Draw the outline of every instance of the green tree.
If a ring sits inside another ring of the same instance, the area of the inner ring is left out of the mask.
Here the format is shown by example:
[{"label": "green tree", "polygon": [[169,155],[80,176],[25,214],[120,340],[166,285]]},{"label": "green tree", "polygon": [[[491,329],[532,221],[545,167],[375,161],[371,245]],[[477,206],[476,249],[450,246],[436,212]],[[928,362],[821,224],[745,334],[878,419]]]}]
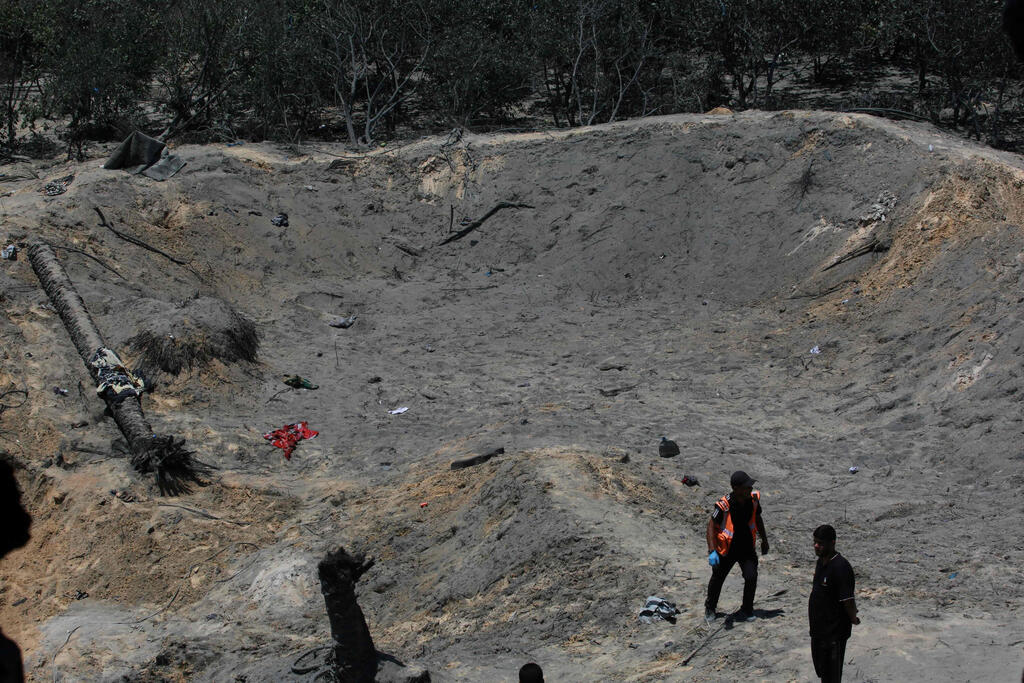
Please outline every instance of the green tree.
[{"label": "green tree", "polygon": [[81,157],[83,145],[88,138],[121,136],[138,124],[162,48],[160,18],[156,4],[142,0],[70,0],[64,3],[45,3],[49,33],[45,46],[42,114],[67,118],[64,136],[70,156],[74,153]]},{"label": "green tree", "polygon": [[2,86],[0,93],[0,149],[13,150],[16,144],[18,118],[25,106],[36,82],[41,58],[39,36],[39,4],[37,0],[8,0],[0,5],[0,82]]}]

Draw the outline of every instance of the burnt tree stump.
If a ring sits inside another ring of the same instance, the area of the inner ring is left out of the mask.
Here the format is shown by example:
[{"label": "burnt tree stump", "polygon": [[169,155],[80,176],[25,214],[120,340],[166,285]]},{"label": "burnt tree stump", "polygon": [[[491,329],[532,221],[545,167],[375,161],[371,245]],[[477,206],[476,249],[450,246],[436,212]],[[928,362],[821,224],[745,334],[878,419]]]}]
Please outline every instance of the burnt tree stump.
[{"label": "burnt tree stump", "polygon": [[331,628],[336,678],[343,683],[373,683],[377,670],[377,653],[362,612],[356,601],[355,586],[360,577],[373,566],[375,560],[360,555],[352,556],[341,547],[329,554],[318,564],[318,574]]}]

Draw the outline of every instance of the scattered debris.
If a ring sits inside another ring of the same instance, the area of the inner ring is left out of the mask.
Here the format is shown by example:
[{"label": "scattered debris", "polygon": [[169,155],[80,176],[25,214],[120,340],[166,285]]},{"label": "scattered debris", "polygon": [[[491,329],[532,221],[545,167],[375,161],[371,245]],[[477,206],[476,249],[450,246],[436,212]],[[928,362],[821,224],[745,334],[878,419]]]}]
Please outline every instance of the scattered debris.
[{"label": "scattered debris", "polygon": [[859,471],[859,467],[855,466],[851,466],[849,469],[849,473],[851,474],[855,474]]},{"label": "scattered debris", "polygon": [[98,395],[112,402],[119,402],[127,398],[140,396],[146,389],[145,382],[126,367],[124,363],[114,351],[105,347],[100,347],[93,354],[88,362],[97,379],[96,391]]},{"label": "scattered debris", "polygon": [[298,375],[292,375],[283,377],[283,382],[289,386],[298,389],[305,389],[314,390],[319,388],[318,386],[307,379]]},{"label": "scattered debris", "polygon": [[503,447],[497,447],[485,453],[460,460],[452,461],[450,465],[450,470],[456,470],[471,467],[486,462],[495,456],[503,454],[505,451]]},{"label": "scattered debris", "polygon": [[603,396],[608,397],[612,397],[624,392],[629,391],[640,385],[635,384],[633,385],[625,386],[606,390],[604,389],[599,389],[599,393]]},{"label": "scattered debris", "polygon": [[414,257],[418,257],[422,255],[423,249],[422,247],[416,247],[403,243],[399,242],[395,242],[394,246],[401,251],[409,255]]},{"label": "scattered debris", "polygon": [[711,639],[724,629],[733,629],[733,616],[728,616],[718,628],[708,634],[702,642],[695,648],[681,661],[682,665],[688,664],[693,657],[711,641]]},{"label": "scattered debris", "polygon": [[69,394],[69,390],[58,386],[53,386],[53,392],[57,395],[66,396]]},{"label": "scattered debris", "polygon": [[285,213],[280,213],[272,218],[271,221],[272,224],[277,227],[288,227],[289,225],[288,215]]},{"label": "scattered debris", "polygon": [[487,219],[500,210],[507,208],[535,208],[528,204],[503,201],[500,202],[482,217],[467,224],[464,228],[449,236],[438,245],[444,245],[462,238],[474,230],[480,227]]},{"label": "scattered debris", "polygon": [[699,480],[695,477],[692,477],[688,475],[684,475],[681,481],[684,484],[689,487],[700,486]]},{"label": "scattered debris", "polygon": [[119,146],[103,165],[104,169],[121,169],[133,175],[141,174],[158,181],[166,180],[174,175],[187,163],[169,152],[165,143],[138,131],[133,131]]},{"label": "scattered debris", "polygon": [[67,187],[75,178],[74,173],[46,183],[40,191],[47,196],[56,196],[64,193],[67,189]]},{"label": "scattered debris", "polygon": [[639,621],[646,624],[652,623],[655,621],[665,620],[673,624],[676,622],[676,616],[679,612],[674,604],[659,597],[655,596],[651,596],[646,599],[645,604],[638,617]]},{"label": "scattered debris", "polygon": [[409,407],[400,407],[388,411],[389,414],[394,415],[402,414],[408,411]]},{"label": "scattered debris", "polygon": [[164,257],[176,264],[188,267],[188,262],[176,258],[157,248],[152,246],[141,240],[125,233],[119,231],[108,223],[102,211],[99,207],[94,207],[95,212],[97,213],[101,221],[101,226],[108,229],[121,239]]},{"label": "scattered debris", "polygon": [[320,432],[308,429],[308,422],[302,420],[302,422],[287,424],[279,429],[263,434],[263,436],[266,440],[270,441],[273,446],[280,448],[284,451],[284,457],[289,460],[298,442],[302,440],[315,438]]},{"label": "scattered debris", "polygon": [[13,244],[9,244],[8,246],[0,250],[0,258],[7,260],[17,260],[17,254],[18,250],[17,246]]},{"label": "scattered debris", "polygon": [[816,345],[810,349],[810,354],[814,355],[818,355],[822,352],[821,351],[818,345]]},{"label": "scattered debris", "polygon": [[666,437],[662,436],[659,446],[659,457],[666,458],[674,457],[680,454],[680,448],[674,440],[668,440]]},{"label": "scattered debris", "polygon": [[332,327],[346,329],[352,326],[357,318],[356,314],[346,317],[338,317],[331,320],[327,323]]}]

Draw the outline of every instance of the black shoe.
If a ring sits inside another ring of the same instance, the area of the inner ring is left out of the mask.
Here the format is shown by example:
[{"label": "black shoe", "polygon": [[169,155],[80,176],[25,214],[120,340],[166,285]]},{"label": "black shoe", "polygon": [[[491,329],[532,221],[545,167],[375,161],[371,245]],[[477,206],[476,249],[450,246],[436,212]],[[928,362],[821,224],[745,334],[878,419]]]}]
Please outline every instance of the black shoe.
[{"label": "black shoe", "polygon": [[735,615],[735,621],[740,622],[752,622],[757,620],[757,616],[751,611],[740,609]]},{"label": "black shoe", "polygon": [[706,623],[710,625],[717,619],[718,615],[715,609],[706,609],[704,618]]}]

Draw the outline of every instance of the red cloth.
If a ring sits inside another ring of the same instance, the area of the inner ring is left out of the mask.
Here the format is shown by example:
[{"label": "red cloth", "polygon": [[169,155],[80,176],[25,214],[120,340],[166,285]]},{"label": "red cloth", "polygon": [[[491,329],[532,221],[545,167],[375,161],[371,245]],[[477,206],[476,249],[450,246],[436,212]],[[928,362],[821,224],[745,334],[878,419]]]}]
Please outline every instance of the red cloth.
[{"label": "red cloth", "polygon": [[265,439],[269,440],[273,446],[283,449],[285,458],[290,460],[291,455],[299,441],[316,437],[319,432],[308,429],[308,422],[305,421],[301,422],[288,424],[281,428],[263,435]]}]

